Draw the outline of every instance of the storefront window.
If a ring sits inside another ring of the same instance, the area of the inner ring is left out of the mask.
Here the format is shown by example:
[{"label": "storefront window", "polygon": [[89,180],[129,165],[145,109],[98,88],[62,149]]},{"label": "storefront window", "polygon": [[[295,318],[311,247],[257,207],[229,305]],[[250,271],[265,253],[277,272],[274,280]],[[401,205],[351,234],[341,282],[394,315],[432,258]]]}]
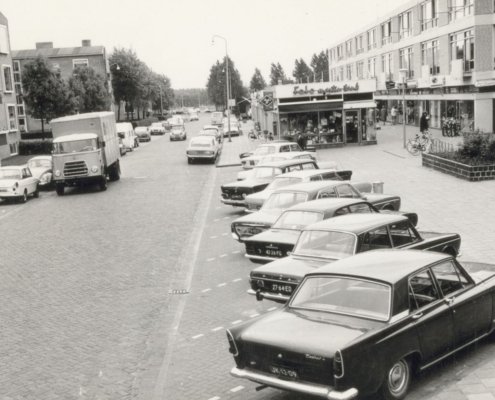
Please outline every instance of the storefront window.
[{"label": "storefront window", "polygon": [[445,123],[447,120],[451,122],[455,122],[457,125],[459,130],[463,132],[472,132],[474,129],[474,100],[457,100],[449,101],[442,101],[442,123]]},{"label": "storefront window", "polygon": [[337,143],[342,142],[342,114],[340,110],[336,110],[332,111],[328,111],[320,112],[319,131],[319,141],[322,143]]}]

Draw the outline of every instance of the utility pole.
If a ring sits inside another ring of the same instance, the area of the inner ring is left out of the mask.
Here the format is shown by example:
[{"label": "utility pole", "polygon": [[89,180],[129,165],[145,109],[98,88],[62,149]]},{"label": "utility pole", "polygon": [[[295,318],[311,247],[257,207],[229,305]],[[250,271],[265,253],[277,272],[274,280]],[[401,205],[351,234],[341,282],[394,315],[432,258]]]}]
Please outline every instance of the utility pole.
[{"label": "utility pole", "polygon": [[228,128],[228,141],[231,142],[231,138],[230,113],[230,107],[229,103],[230,95],[229,72],[228,53],[227,42],[226,38],[223,37],[219,35],[213,35],[212,42],[214,42],[214,39],[217,38],[224,40],[225,44],[225,49],[226,57],[225,55],[226,65],[226,92],[227,96],[226,100],[227,106],[227,116],[228,122],[227,120]]}]

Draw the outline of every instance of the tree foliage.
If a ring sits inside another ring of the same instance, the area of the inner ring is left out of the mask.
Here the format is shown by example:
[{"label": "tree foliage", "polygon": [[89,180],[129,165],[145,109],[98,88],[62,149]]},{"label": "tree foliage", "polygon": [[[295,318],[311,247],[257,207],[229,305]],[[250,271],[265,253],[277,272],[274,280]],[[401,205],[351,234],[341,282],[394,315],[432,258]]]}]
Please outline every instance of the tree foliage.
[{"label": "tree foliage", "polygon": [[54,118],[72,113],[74,109],[74,102],[71,93],[67,84],[61,77],[59,72],[52,69],[44,58],[40,56],[34,60],[26,64],[23,69],[23,98],[27,106],[29,114],[33,117],[41,120],[42,130],[44,133],[44,123]]},{"label": "tree foliage", "polygon": [[174,90],[174,93],[176,101],[176,107],[182,107],[180,106],[189,107],[197,107],[208,104],[208,94],[206,88],[191,88],[189,89],[180,89]]},{"label": "tree foliage", "polygon": [[315,53],[312,57],[310,64],[314,74],[316,81],[325,81],[323,82],[329,81],[329,68],[328,55],[326,51],[322,51],[318,54]]},{"label": "tree foliage", "polygon": [[253,91],[257,91],[262,90],[266,87],[266,83],[262,75],[260,70],[257,68],[255,68],[255,71],[251,79],[250,84],[250,90]]},{"label": "tree foliage", "polygon": [[90,67],[77,67],[73,72],[73,73],[69,80],[69,87],[73,95],[76,111],[80,113],[109,110],[110,106],[111,100],[104,77],[96,73],[94,69]]},{"label": "tree foliage", "polygon": [[[227,102],[226,99],[226,58],[224,57],[222,64],[218,60],[210,69],[210,74],[207,83],[207,91],[210,101],[218,107],[226,107]],[[247,95],[247,90],[243,85],[242,81],[233,61],[229,58],[228,58],[230,89],[230,97],[236,100],[236,104],[242,101],[243,97]]]},{"label": "tree foliage", "polygon": [[313,80],[313,72],[302,58],[295,60],[295,64],[293,72],[293,78],[294,76],[296,82],[309,82]]}]

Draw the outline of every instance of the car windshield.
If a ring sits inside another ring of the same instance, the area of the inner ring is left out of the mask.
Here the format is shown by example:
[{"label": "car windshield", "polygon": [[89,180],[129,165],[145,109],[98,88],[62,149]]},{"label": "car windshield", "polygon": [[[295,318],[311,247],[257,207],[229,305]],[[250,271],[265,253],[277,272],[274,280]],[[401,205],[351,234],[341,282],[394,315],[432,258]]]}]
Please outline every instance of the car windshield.
[{"label": "car windshield", "polygon": [[343,232],[333,231],[307,230],[309,231],[303,231],[294,249],[294,254],[305,256],[321,257],[331,259],[338,259],[350,256],[354,254],[356,238],[353,234]]},{"label": "car windshield", "polygon": [[275,153],[275,148],[272,146],[261,146],[263,147],[259,147],[254,151],[253,155],[260,156]]},{"label": "car windshield", "polygon": [[178,128],[174,128],[176,129],[172,129],[172,134],[180,134],[182,133],[182,129]]},{"label": "car windshield", "polygon": [[148,129],[145,127],[137,127],[135,130],[136,135],[138,133],[147,133]]},{"label": "car windshield", "polygon": [[271,189],[272,190],[284,187],[290,185],[302,182],[302,178],[296,177],[283,177],[279,176],[281,177],[276,177],[267,187],[267,189]]},{"label": "car windshield", "polygon": [[266,167],[258,167],[260,168],[255,168],[253,173],[253,177],[257,179],[269,178],[282,173],[282,171],[280,168]]},{"label": "car windshield", "polygon": [[338,314],[343,314],[358,317],[384,321],[389,320],[391,300],[391,289],[389,285],[367,281],[355,278],[324,276],[310,276],[304,280],[290,304],[290,308],[294,308],[315,311],[320,311]]},{"label": "car windshield", "polygon": [[79,140],[63,142],[53,144],[53,149],[55,154],[59,154],[76,152],[91,151],[97,150],[97,139],[85,139],[83,140]]},{"label": "car windshield", "polygon": [[306,201],[308,194],[301,192],[284,192],[280,193],[273,193],[266,201],[263,205],[261,210],[280,209],[285,209],[297,204],[301,203]]},{"label": "car windshield", "polygon": [[286,211],[278,219],[272,227],[278,229],[301,230],[306,226],[319,221],[323,220],[323,214],[319,212],[307,211]]},{"label": "car windshield", "polygon": [[51,168],[51,160],[47,159],[37,159],[35,160],[31,160],[28,162],[28,166],[30,169],[35,168]]},{"label": "car windshield", "polygon": [[212,147],[212,143],[210,139],[208,138],[203,138],[197,137],[193,139],[190,144],[191,147]]},{"label": "car windshield", "polygon": [[152,123],[151,127],[156,128],[161,128],[163,127],[162,123]]},{"label": "car windshield", "polygon": [[0,179],[21,179],[21,171],[17,169],[0,169]]}]

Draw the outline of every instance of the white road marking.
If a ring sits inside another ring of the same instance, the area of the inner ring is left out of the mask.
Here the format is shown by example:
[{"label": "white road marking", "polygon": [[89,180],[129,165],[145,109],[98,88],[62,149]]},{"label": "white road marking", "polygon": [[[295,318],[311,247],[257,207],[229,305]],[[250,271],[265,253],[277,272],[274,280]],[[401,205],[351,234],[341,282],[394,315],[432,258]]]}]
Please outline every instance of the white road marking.
[{"label": "white road marking", "polygon": [[272,307],[268,309],[266,310],[268,311],[273,311],[277,309],[277,307]]},{"label": "white road marking", "polygon": [[242,280],[242,278],[237,278],[233,280],[231,281],[233,282],[238,282]]},{"label": "white road marking", "polygon": [[203,288],[202,293],[207,293],[205,292],[211,291],[211,288],[206,288],[208,289],[204,289]]},{"label": "white road marking", "polygon": [[228,232],[226,233],[222,233],[222,236],[226,236],[230,233]]},{"label": "white road marking", "polygon": [[237,386],[237,387],[230,389],[230,392],[234,393],[244,389],[244,387],[242,386]]},{"label": "white road marking", "polygon": [[211,397],[210,399],[207,400],[218,400],[222,399],[218,396],[213,396],[215,397]]},{"label": "white road marking", "polygon": [[239,250],[235,250],[237,251],[233,251],[232,254],[238,254],[242,252]]},{"label": "white road marking", "polygon": [[193,336],[192,339],[195,340],[204,336],[204,334],[200,334]]},{"label": "white road marking", "polygon": [[225,220],[225,219],[229,219],[232,217],[226,216],[222,218]]},{"label": "white road marking", "polygon": [[256,313],[251,315],[248,317],[253,318],[258,316],[261,314]]},{"label": "white road marking", "polygon": [[210,236],[210,239],[215,239],[219,237],[215,235],[214,236]]},{"label": "white road marking", "polygon": [[226,283],[221,283],[217,285],[217,287],[221,287],[226,286]]},{"label": "white road marking", "polygon": [[209,258],[208,257],[207,262],[211,262],[211,261],[215,260],[214,256],[213,258]]},{"label": "white road marking", "polygon": [[217,222],[221,219],[217,218],[213,220],[213,222]]},{"label": "white road marking", "polygon": [[217,327],[210,330],[213,332],[216,332],[220,330],[224,329],[224,328],[220,326],[221,327]]},{"label": "white road marking", "polygon": [[227,256],[227,254],[223,254],[219,256],[219,258],[223,258]]},{"label": "white road marking", "polygon": [[237,321],[233,321],[232,324],[233,325],[234,325],[238,324],[242,322],[242,320],[235,320]]}]

